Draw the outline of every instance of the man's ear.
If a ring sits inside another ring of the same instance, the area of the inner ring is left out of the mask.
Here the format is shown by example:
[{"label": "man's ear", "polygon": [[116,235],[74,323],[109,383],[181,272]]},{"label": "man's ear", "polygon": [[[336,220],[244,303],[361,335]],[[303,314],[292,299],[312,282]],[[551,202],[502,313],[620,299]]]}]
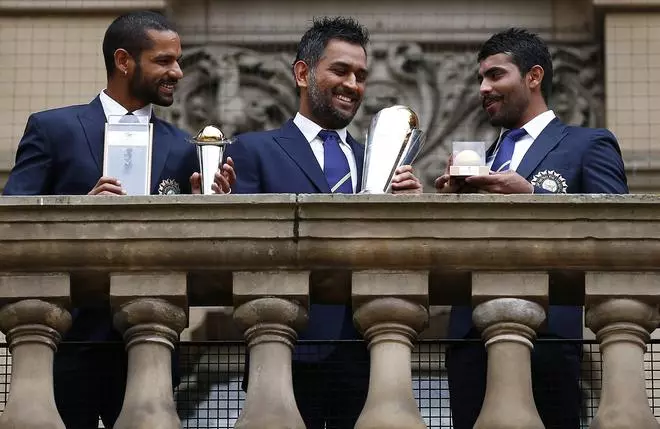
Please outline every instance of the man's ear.
[{"label": "man's ear", "polygon": [[527,74],[528,85],[530,89],[540,89],[543,80],[544,74],[544,69],[539,65],[534,65]]},{"label": "man's ear", "polygon": [[125,76],[129,74],[133,75],[132,74],[135,67],[135,62],[131,55],[124,49],[120,48],[114,52],[114,58],[115,68],[117,69],[118,73]]},{"label": "man's ear", "polygon": [[310,71],[309,67],[304,61],[300,60],[294,64],[293,68],[294,76],[296,83],[297,87],[302,88],[307,88],[308,86],[309,73]]}]

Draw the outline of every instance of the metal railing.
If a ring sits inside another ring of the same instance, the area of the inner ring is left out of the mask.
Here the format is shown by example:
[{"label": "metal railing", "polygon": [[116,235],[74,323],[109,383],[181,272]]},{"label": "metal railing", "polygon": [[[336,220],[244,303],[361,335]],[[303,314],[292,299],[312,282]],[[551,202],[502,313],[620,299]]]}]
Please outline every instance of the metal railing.
[{"label": "metal railing", "polygon": [[[175,390],[177,409],[184,428],[233,428],[245,400],[245,393],[242,387],[243,373],[246,358],[245,343],[241,341],[199,341],[181,343],[179,348],[181,380]],[[414,395],[425,423],[429,429],[452,429],[449,387],[443,361],[447,345],[468,342],[479,342],[479,340],[425,340],[417,342],[412,357]],[[536,342],[546,347],[565,344],[581,344],[583,352],[580,384],[581,390],[581,427],[587,428],[596,412],[600,397],[602,366],[597,344],[594,340],[568,340],[540,339]],[[660,418],[660,340],[652,340],[644,359],[647,388],[650,404],[655,416]],[[8,393],[11,369],[11,357],[5,344],[0,344],[0,409],[4,409]],[[320,347],[332,344],[335,348],[364,347],[360,340],[344,340],[340,341],[300,341],[306,353],[313,353]],[[123,343],[79,343],[63,342],[59,348],[84,347],[124,348]],[[338,378],[343,376],[342,367],[346,362],[337,360],[328,362],[324,370],[333,372]],[[338,392],[319,389],[310,391],[308,395],[324,395],[328,397],[339,394],[345,398],[353,393],[349,390]],[[551,383],[547,385],[533,385],[534,390],[551,388]],[[355,393],[356,400],[364,400],[360,393]],[[338,414],[335,419],[340,420],[346,417]]]}]

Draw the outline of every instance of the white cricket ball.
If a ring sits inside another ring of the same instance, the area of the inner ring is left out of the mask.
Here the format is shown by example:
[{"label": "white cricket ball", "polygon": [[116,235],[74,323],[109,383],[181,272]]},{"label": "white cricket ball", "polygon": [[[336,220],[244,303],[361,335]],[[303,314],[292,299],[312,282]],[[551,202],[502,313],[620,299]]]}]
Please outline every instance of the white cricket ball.
[{"label": "white cricket ball", "polygon": [[462,166],[479,166],[484,165],[481,156],[474,150],[467,149],[458,153],[453,159],[453,165]]}]

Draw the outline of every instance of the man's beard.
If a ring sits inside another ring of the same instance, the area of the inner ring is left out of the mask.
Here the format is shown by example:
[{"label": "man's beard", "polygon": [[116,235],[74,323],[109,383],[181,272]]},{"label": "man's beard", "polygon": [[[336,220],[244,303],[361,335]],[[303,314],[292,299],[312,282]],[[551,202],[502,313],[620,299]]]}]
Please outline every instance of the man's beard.
[{"label": "man's beard", "polygon": [[529,103],[525,100],[510,100],[503,99],[499,110],[496,115],[490,118],[489,119],[490,124],[495,127],[503,127],[507,129],[511,129],[516,127],[520,121]]},{"label": "man's beard", "polygon": [[328,94],[322,92],[317,86],[314,73],[312,71],[309,78],[309,91],[308,95],[312,114],[316,119],[322,121],[327,128],[332,129],[339,129],[347,127],[355,116],[359,103],[357,103],[355,111],[350,114],[346,114],[335,108],[332,104],[332,91]]},{"label": "man's beard", "polygon": [[135,72],[129,84],[129,88],[132,96],[133,96],[145,103],[145,105],[152,103],[161,106],[169,106],[173,103],[173,99],[163,97],[158,90],[160,84],[160,80],[154,84],[145,81],[139,61],[137,61],[136,64]]}]

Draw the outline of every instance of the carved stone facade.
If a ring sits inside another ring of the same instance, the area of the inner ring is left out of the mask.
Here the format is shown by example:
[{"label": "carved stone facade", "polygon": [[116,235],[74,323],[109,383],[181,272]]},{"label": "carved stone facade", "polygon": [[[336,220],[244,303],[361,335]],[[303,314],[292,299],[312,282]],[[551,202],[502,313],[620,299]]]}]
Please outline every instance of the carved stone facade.
[{"label": "carved stone facade", "polygon": [[[476,46],[472,44],[456,45],[451,48],[411,42],[378,42],[371,45],[368,53],[370,72],[365,99],[349,129],[354,138],[362,141],[372,117],[381,109],[394,104],[406,104],[419,114],[422,129],[427,132],[427,141],[416,163],[426,186],[432,186],[433,181],[442,170],[453,140],[474,140],[493,141],[496,132],[482,110],[476,77]],[[229,135],[278,127],[296,112],[298,103],[291,67],[295,52],[288,46],[268,45],[266,51],[233,45],[211,44],[206,46],[187,46],[181,62],[185,77],[177,88],[175,104],[164,112],[170,120],[193,134],[205,124],[216,123]],[[555,71],[554,90],[550,104],[561,119],[570,124],[588,126],[604,126],[604,99],[601,48],[598,44],[552,44],[551,49]]]}]

